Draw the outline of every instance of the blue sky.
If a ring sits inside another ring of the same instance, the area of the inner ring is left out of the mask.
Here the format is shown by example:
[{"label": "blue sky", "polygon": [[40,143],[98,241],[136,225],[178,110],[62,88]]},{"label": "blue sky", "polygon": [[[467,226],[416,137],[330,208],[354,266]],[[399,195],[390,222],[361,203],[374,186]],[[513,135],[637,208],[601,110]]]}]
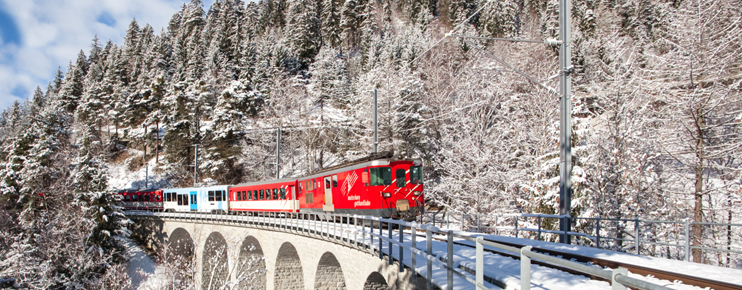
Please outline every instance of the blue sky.
[{"label": "blue sky", "polygon": [[[104,43],[109,39],[121,46],[127,28],[132,19],[136,19],[140,26],[149,23],[158,34],[177,10],[189,0],[0,0],[0,110],[7,108],[16,100],[22,101],[30,97],[37,86],[45,90],[48,83],[53,77],[58,67],[65,71],[70,61],[74,61],[81,49],[88,53],[92,40],[95,35]],[[206,12],[214,0],[203,0]]]}]

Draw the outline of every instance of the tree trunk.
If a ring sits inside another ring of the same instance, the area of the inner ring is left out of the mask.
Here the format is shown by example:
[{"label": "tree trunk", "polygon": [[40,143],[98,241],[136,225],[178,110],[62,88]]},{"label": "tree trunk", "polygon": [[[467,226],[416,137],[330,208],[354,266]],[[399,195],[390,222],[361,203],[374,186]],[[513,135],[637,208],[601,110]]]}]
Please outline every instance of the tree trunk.
[{"label": "tree trunk", "polygon": [[[699,224],[703,222],[703,164],[705,160],[703,142],[704,138],[702,109],[699,107],[696,111],[696,121],[695,126],[697,131],[696,150],[697,161],[695,169],[695,187],[694,196],[695,200],[694,211],[693,240],[693,247],[701,247],[701,240],[703,232],[703,224]],[[692,250],[693,262],[701,263],[701,258],[702,252],[700,248],[695,248]]]},{"label": "tree trunk", "polygon": [[155,163],[156,167],[159,162],[159,148],[160,144],[159,127],[159,121],[157,121],[156,124],[156,139],[155,146],[156,164]]}]

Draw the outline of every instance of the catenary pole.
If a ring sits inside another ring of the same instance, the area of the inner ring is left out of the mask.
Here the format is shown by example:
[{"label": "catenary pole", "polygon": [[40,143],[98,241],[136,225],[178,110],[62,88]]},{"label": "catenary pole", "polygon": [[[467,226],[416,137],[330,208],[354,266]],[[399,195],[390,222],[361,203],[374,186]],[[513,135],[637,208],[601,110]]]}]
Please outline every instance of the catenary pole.
[{"label": "catenary pole", "polygon": [[198,173],[198,144],[194,144],[196,145],[192,145],[195,147],[194,154],[194,186],[197,186],[198,175],[197,171]]},{"label": "catenary pole", "polygon": [[280,179],[280,152],[281,132],[281,127],[277,128],[277,137],[276,154],[277,158],[276,163],[276,179]]},{"label": "catenary pole", "polygon": [[378,89],[374,88],[374,101],[373,105],[374,115],[374,146],[373,144],[374,151],[372,152],[377,153],[378,151],[378,134],[377,127],[378,129],[377,112],[377,90]]},{"label": "catenary pole", "polygon": [[[571,93],[571,80],[570,75],[573,69],[571,62],[571,50],[570,46],[571,42],[571,0],[560,0],[559,20],[560,22],[560,34],[561,42],[559,51],[560,87],[560,93],[561,97],[560,104],[560,215],[571,215],[571,197],[572,193],[571,178],[572,169],[571,158]],[[560,218],[560,242],[570,244],[570,237],[567,233],[571,227],[571,218]]]}]

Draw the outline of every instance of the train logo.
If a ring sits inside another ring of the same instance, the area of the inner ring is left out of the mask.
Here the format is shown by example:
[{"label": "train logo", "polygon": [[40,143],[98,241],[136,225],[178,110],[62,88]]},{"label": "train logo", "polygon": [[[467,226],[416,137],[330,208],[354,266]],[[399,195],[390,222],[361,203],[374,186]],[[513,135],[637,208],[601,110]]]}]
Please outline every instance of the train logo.
[{"label": "train logo", "polygon": [[343,195],[346,196],[348,195],[356,181],[357,181],[358,177],[357,173],[355,171],[351,171],[351,172],[346,178],[341,189]]}]

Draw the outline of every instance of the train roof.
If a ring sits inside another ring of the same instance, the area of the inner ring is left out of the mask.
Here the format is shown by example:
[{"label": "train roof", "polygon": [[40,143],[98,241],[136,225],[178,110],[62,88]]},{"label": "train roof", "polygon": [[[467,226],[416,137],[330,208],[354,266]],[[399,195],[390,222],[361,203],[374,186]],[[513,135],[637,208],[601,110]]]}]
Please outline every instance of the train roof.
[{"label": "train roof", "polygon": [[239,184],[231,186],[232,187],[236,187],[251,186],[269,184],[279,183],[292,182],[296,181],[299,178],[293,177],[289,178],[285,178],[274,180],[260,181],[244,183]]},{"label": "train roof", "polygon": [[220,189],[225,189],[231,186],[229,185],[214,185],[212,186],[195,187],[175,188],[170,188],[162,189],[163,191],[180,190],[190,190],[215,189],[219,190]]}]

